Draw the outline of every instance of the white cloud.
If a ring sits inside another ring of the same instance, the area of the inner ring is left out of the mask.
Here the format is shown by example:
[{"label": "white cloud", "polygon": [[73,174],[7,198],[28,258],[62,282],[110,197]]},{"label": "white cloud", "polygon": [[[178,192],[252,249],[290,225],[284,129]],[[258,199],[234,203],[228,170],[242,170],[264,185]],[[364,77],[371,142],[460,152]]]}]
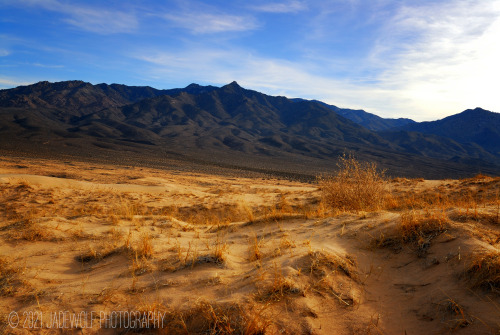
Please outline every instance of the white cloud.
[{"label": "white cloud", "polygon": [[380,88],[394,96],[400,97],[401,103],[391,104],[389,112],[401,114],[405,109],[413,112],[410,116],[416,119],[435,119],[462,111],[467,108],[481,107],[500,112],[500,102],[494,89],[500,75],[499,61],[500,57],[500,47],[498,40],[500,33],[500,1],[496,0],[487,2],[458,1],[412,6],[403,6],[392,19],[388,21],[369,60],[371,65],[382,69]]},{"label": "white cloud", "polygon": [[123,33],[132,32],[137,28],[138,24],[137,18],[133,14],[124,12],[81,7],[77,7],[69,5],[63,5],[60,10],[69,15],[70,17],[64,20],[66,22],[84,30],[96,33],[105,34]]},{"label": "white cloud", "polygon": [[17,79],[8,78],[4,77],[0,77],[0,88],[5,88],[5,89],[19,86],[24,85],[28,85],[34,82],[21,81]]},{"label": "white cloud", "polygon": [[[225,50],[194,47],[188,51],[172,52],[153,51],[135,55],[136,58],[149,63],[149,70],[145,71],[141,68],[141,73],[148,76],[145,80],[153,81],[156,85],[164,83],[165,87],[170,87],[169,78],[183,80],[186,84],[193,81],[222,85],[229,83],[235,80],[244,87],[273,95],[280,95],[310,99],[316,99],[342,107],[355,108],[365,108],[369,105],[376,105],[386,101],[387,97],[381,90],[363,87],[346,79],[337,79],[316,74],[317,69],[312,65],[280,59],[268,58],[256,55],[243,49],[229,49]],[[377,110],[367,110],[373,113]]]},{"label": "white cloud", "polygon": [[64,65],[54,65],[38,63],[35,63],[31,64],[31,65],[42,68],[52,68],[50,69],[64,68]]},{"label": "white cloud", "polygon": [[306,9],[307,7],[303,2],[299,1],[290,1],[286,2],[282,2],[268,3],[260,5],[253,6],[249,7],[254,10],[262,12],[275,13],[296,13]]},{"label": "white cloud", "polygon": [[4,49],[0,49],[0,57],[4,57],[9,55],[10,53],[9,51]]},{"label": "white cloud", "polygon": [[35,6],[39,6],[47,10],[61,13],[68,16],[62,20],[69,24],[84,30],[100,34],[106,34],[125,33],[135,31],[138,26],[138,20],[134,13],[118,10],[110,10],[103,7],[94,7],[77,5],[70,2],[64,2],[56,0],[19,0],[19,3]]},{"label": "white cloud", "polygon": [[179,13],[173,13],[163,14],[162,17],[177,26],[190,31],[195,34],[205,34],[225,32],[234,32],[251,30],[255,29],[258,25],[255,19],[249,16],[243,16],[218,13],[213,13],[197,11],[186,11]]}]

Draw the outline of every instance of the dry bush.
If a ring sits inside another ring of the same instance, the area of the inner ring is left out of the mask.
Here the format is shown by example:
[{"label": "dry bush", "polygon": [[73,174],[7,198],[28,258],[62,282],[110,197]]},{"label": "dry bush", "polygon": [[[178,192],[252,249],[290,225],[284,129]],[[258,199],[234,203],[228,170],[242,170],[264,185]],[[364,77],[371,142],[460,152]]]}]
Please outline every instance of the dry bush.
[{"label": "dry bush", "polygon": [[187,222],[198,225],[216,226],[225,225],[231,222],[238,221],[243,221],[250,217],[251,217],[247,209],[241,205],[235,204],[214,203],[209,205],[199,204],[191,206],[185,206],[181,207],[175,206],[171,206],[163,207],[157,214],[173,217],[181,221]]},{"label": "dry bush", "polygon": [[296,246],[295,242],[291,240],[285,236],[283,236],[282,238],[281,236],[279,247],[280,251],[282,249],[289,249],[296,248]]},{"label": "dry bush", "polygon": [[423,242],[422,240],[429,240],[435,237],[441,233],[446,229],[448,220],[447,216],[442,212],[433,212],[419,213],[415,211],[410,211],[401,214],[401,222],[398,228],[399,235],[404,243],[417,241],[420,246]]},{"label": "dry bush", "polygon": [[241,203],[243,204],[240,204],[240,208],[245,212],[247,216],[247,220],[248,222],[252,222],[255,220],[255,216],[254,211],[250,206],[245,203]]},{"label": "dry bush", "polygon": [[100,261],[106,258],[125,251],[123,247],[119,247],[114,244],[107,242],[100,242],[94,244],[88,245],[84,251],[80,254],[75,257],[76,260],[83,263],[88,263],[94,261]]},{"label": "dry bush", "polygon": [[335,175],[328,177],[323,177],[318,179],[319,187],[322,193],[322,198],[325,203],[332,208],[342,211],[367,211],[380,209],[387,193],[384,172],[377,169],[376,163],[361,162],[351,156],[340,156],[340,162],[337,164],[339,169]]},{"label": "dry bush", "polygon": [[468,326],[473,323],[474,319],[465,309],[465,308],[452,299],[449,298],[437,304],[438,309],[438,313],[441,319],[446,331],[455,331],[461,328],[464,328]]},{"label": "dry bush", "polygon": [[397,227],[395,233],[390,236],[381,235],[380,238],[374,239],[374,245],[377,247],[390,248],[397,252],[399,252],[404,244],[415,244],[418,256],[424,256],[431,245],[432,240],[443,232],[445,232],[448,227],[448,218],[445,213],[441,211],[431,212],[425,212],[409,211],[401,214],[401,221]]},{"label": "dry bush", "polygon": [[139,256],[138,254],[135,254],[135,258],[132,260],[132,264],[130,268],[130,269],[132,276],[139,276],[146,273],[152,272],[155,268],[154,266],[149,259],[143,256]]},{"label": "dry bush", "polygon": [[333,272],[340,271],[349,278],[357,279],[356,262],[353,258],[348,255],[342,256],[321,251],[310,251],[307,257],[306,262],[302,268],[311,274],[320,277],[324,277]]},{"label": "dry bush", "polygon": [[294,282],[289,278],[284,277],[282,273],[281,269],[278,264],[274,263],[273,270],[272,281],[268,284],[260,288],[255,296],[255,299],[260,302],[269,302],[271,301],[276,302],[280,301],[289,295],[293,294],[297,294],[303,291],[293,283]]},{"label": "dry bush", "polygon": [[[199,301],[193,306],[182,308],[168,308],[161,306],[146,306],[136,309],[146,316],[153,312],[159,312],[164,316],[161,324],[162,328],[139,328],[133,329],[134,333],[163,334],[240,334],[254,335],[265,334],[272,322],[264,314],[265,308],[258,309],[253,306],[226,303],[226,304],[211,303],[207,301]],[[153,322],[145,323],[139,323],[140,326],[145,325],[153,326]]]},{"label": "dry bush", "polygon": [[[141,200],[133,199],[126,199],[119,195],[119,200],[117,204],[116,203],[112,209],[112,213],[109,213],[109,209],[105,211],[107,215],[111,214],[129,221],[133,221],[136,216],[141,215],[145,215],[148,211],[147,207]],[[112,217],[113,223],[118,221],[117,219]]]},{"label": "dry bush", "polygon": [[489,251],[479,252],[471,255],[471,260],[466,271],[466,275],[473,288],[482,288],[500,294],[500,252],[496,250],[494,251]]},{"label": "dry bush", "polygon": [[493,213],[487,213],[476,211],[478,210],[469,212],[468,210],[462,211],[464,210],[459,210],[454,213],[449,217],[455,221],[460,222],[474,221],[485,224],[492,224],[496,225],[500,224],[499,212]]},{"label": "dry bush", "polygon": [[0,296],[10,296],[16,293],[18,286],[22,285],[22,280],[20,279],[20,275],[23,271],[22,268],[13,265],[11,260],[5,257],[0,256]]},{"label": "dry bush", "polygon": [[250,239],[249,250],[249,260],[252,261],[260,260],[263,256],[263,253],[261,249],[265,240],[261,239],[259,240],[257,236],[255,235]]},{"label": "dry bush", "polygon": [[139,256],[142,257],[149,258],[153,257],[154,253],[154,249],[153,247],[151,234],[145,233],[141,234],[141,235],[137,245],[138,246],[134,248],[134,253]]},{"label": "dry bush", "polygon": [[215,242],[211,245],[207,242],[207,248],[209,249],[209,253],[200,255],[195,247],[193,247],[190,241],[188,248],[182,248],[178,240],[176,244],[168,250],[174,253],[174,254],[160,261],[160,269],[163,271],[173,272],[188,268],[193,268],[197,265],[206,264],[213,264],[219,266],[224,266],[226,259],[228,246],[226,242],[218,235]]},{"label": "dry bush", "polygon": [[11,227],[15,228],[9,235],[9,239],[19,240],[23,240],[32,242],[39,241],[54,241],[54,234],[48,229],[43,227],[39,224],[38,220],[33,213],[29,212],[23,215],[21,220]]},{"label": "dry bush", "polygon": [[222,239],[218,234],[217,236],[212,254],[213,257],[216,261],[216,263],[221,264],[225,262],[227,255],[226,255],[228,247],[227,243],[224,241]]}]

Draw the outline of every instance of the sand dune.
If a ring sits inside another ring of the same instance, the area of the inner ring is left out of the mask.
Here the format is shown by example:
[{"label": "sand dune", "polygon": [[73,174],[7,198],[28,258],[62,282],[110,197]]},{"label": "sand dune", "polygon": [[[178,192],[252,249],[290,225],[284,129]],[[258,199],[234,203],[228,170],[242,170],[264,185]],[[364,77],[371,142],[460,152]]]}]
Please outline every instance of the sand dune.
[{"label": "sand dune", "polygon": [[[15,333],[53,333],[54,312],[65,311],[71,314],[96,311],[96,315],[87,314],[83,329],[72,328],[60,318],[54,321],[65,330],[80,333],[116,333],[105,317],[114,311],[135,311],[160,313],[164,329],[156,330],[150,322],[119,327],[121,332],[313,334],[497,334],[500,330],[500,273],[499,178],[481,177],[473,179],[433,181],[399,179],[388,182],[392,204],[378,210],[365,212],[340,212],[323,207],[317,185],[274,179],[232,177],[150,169],[90,165],[46,160],[12,159],[3,157],[0,173],[0,297],[0,330]],[[11,312],[17,312],[20,324],[11,328]],[[489,277],[474,265],[490,266]],[[44,319],[29,323],[33,315]]]}]

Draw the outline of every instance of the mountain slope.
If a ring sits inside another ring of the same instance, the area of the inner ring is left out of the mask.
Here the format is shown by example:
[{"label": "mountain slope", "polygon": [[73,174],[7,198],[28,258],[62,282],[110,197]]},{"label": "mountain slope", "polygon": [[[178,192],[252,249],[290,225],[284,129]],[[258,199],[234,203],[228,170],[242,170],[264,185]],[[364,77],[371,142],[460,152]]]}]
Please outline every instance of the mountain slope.
[{"label": "mountain slope", "polygon": [[159,90],[148,87],[135,87],[113,84],[93,85],[79,81],[52,83],[45,82],[0,92],[0,150],[63,153],[70,155],[113,157],[140,157],[141,162],[162,161],[166,156],[218,165],[223,164],[245,169],[291,171],[312,176],[333,169],[338,156],[347,151],[354,152],[359,159],[376,161],[391,173],[399,175],[435,177],[468,175],[477,172],[499,173],[499,156],[484,150],[479,144],[465,144],[448,138],[402,131],[376,133],[338,114],[332,107],[320,102],[271,96],[242,88],[235,82],[219,88],[192,84],[183,89]]},{"label": "mountain slope", "polygon": [[367,112],[363,110],[357,110],[342,108],[317,101],[326,106],[332,110],[337,114],[342,116],[356,123],[361,125],[367,129],[374,131],[383,131],[398,127],[401,127],[406,125],[415,123],[415,121],[405,118],[391,119],[393,118],[382,118],[374,114]]},{"label": "mountain slope", "polygon": [[407,125],[399,128],[403,130],[419,132],[425,134],[432,134],[450,138],[460,143],[472,144],[474,143],[496,155],[500,155],[500,113],[496,113],[479,108],[465,110],[464,112],[450,116],[440,120],[428,122],[424,122]]}]

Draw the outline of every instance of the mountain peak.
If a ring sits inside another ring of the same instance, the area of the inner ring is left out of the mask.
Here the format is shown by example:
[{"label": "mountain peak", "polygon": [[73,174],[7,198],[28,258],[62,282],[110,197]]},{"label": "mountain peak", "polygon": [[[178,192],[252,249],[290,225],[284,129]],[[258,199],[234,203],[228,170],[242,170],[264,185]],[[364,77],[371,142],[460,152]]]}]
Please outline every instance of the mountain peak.
[{"label": "mountain peak", "polygon": [[235,81],[232,81],[231,83],[224,86],[221,88],[229,88],[235,90],[239,90],[243,88]]},{"label": "mountain peak", "polygon": [[477,107],[473,109],[469,109],[463,112],[476,113],[491,113],[491,111],[487,110],[484,109],[480,107]]},{"label": "mountain peak", "polygon": [[221,90],[226,93],[235,94],[240,94],[245,90],[235,81],[231,82],[231,83],[221,87]]}]

